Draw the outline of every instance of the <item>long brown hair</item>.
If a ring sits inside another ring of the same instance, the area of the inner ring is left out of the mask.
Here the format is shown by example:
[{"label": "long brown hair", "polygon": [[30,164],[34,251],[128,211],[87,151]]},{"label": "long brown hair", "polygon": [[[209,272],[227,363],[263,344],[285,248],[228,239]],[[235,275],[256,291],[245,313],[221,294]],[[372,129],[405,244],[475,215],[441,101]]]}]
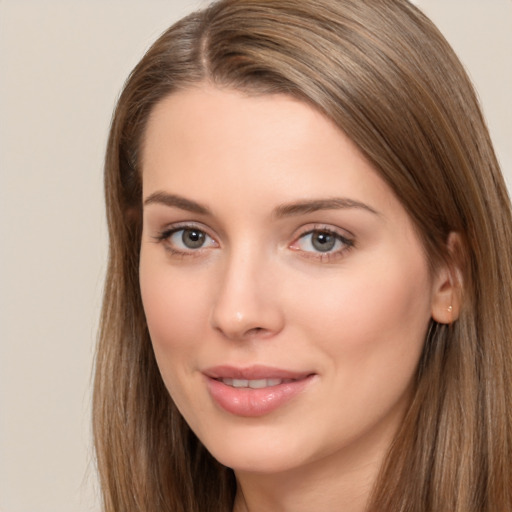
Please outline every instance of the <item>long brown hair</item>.
[{"label": "long brown hair", "polygon": [[[503,512],[512,510],[512,223],[510,202],[472,85],[453,51],[432,23],[406,0],[222,0],[177,22],[156,41],[128,78],[115,111],[106,155],[105,181],[110,250],[97,358],[94,397],[94,435],[105,510],[109,512],[222,512],[232,510],[235,488],[234,474],[211,457],[185,423],[162,383],[152,350],[140,298],[138,272],[141,226],[140,150],[148,116],[155,104],[172,92],[202,82],[258,94],[286,93],[311,104],[338,125],[357,145],[395,192],[415,223],[433,267],[442,259],[458,267],[464,292],[459,319],[451,325],[432,323],[418,367],[416,389],[410,408],[384,462],[367,509],[373,512]],[[450,232],[460,233],[460,250],[450,252],[446,242]]]}]

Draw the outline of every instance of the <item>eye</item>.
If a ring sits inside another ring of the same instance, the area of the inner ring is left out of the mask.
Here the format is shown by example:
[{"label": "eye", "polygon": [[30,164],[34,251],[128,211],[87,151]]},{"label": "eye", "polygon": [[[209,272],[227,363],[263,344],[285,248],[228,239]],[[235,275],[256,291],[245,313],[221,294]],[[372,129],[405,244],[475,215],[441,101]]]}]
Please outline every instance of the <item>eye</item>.
[{"label": "eye", "polygon": [[310,248],[319,252],[330,252],[335,248],[337,243],[340,243],[336,236],[328,232],[316,231],[301,237],[299,244],[303,250],[311,250]]},{"label": "eye", "polygon": [[205,232],[195,228],[185,228],[174,231],[168,238],[169,242],[178,249],[187,249],[192,250],[199,249],[212,240]]},{"label": "eye", "polygon": [[176,227],[168,229],[158,234],[155,238],[157,242],[163,242],[166,249],[175,254],[180,254],[184,255],[189,254],[211,247],[216,247],[218,246],[214,239],[203,230],[193,226],[186,227]]},{"label": "eye", "polygon": [[311,256],[316,255],[320,257],[340,254],[346,250],[353,246],[353,241],[332,230],[324,229],[315,229],[307,232],[300,236],[290,247],[290,248],[311,254]]}]

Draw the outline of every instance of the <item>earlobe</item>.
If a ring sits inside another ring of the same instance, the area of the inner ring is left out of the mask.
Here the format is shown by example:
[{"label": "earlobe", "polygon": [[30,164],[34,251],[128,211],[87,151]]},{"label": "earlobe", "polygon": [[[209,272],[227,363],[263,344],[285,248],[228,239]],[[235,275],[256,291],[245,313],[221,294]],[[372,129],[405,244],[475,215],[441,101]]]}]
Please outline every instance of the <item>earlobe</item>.
[{"label": "earlobe", "polygon": [[462,290],[462,273],[460,268],[461,260],[461,241],[459,233],[451,232],[447,241],[447,245],[449,256],[449,261],[441,265],[434,278],[431,313],[432,317],[436,322],[444,324],[449,324],[458,319],[460,313]]}]

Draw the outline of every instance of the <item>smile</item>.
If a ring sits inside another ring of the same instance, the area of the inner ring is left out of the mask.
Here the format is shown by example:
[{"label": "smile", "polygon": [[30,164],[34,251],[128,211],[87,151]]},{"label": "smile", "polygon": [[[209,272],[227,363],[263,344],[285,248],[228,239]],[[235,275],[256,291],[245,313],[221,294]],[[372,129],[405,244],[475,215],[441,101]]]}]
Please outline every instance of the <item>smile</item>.
[{"label": "smile", "polygon": [[259,417],[270,413],[284,406],[306,390],[313,381],[316,374],[309,372],[297,372],[263,366],[254,366],[246,368],[240,368],[228,366],[219,366],[203,371],[206,381],[206,386],[214,404],[224,411],[236,416],[249,417]]},{"label": "smile", "polygon": [[280,385],[281,384],[289,382],[292,382],[292,379],[281,379],[277,378],[263,379],[257,379],[253,380],[243,379],[224,378],[220,380],[224,384],[236,388],[242,388],[261,389]]}]

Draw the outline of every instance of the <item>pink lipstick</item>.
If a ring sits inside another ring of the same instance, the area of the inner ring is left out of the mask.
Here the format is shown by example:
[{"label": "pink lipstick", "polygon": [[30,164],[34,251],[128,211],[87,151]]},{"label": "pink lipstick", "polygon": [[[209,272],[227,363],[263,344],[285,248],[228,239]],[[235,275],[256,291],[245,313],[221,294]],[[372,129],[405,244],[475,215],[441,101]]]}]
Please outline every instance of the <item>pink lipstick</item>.
[{"label": "pink lipstick", "polygon": [[212,399],[224,410],[237,416],[254,417],[265,415],[277,409],[289,401],[302,391],[312,381],[314,374],[307,372],[296,372],[264,366],[253,366],[245,368],[240,368],[229,366],[217,366],[208,369],[203,372],[206,378],[207,386]]}]

